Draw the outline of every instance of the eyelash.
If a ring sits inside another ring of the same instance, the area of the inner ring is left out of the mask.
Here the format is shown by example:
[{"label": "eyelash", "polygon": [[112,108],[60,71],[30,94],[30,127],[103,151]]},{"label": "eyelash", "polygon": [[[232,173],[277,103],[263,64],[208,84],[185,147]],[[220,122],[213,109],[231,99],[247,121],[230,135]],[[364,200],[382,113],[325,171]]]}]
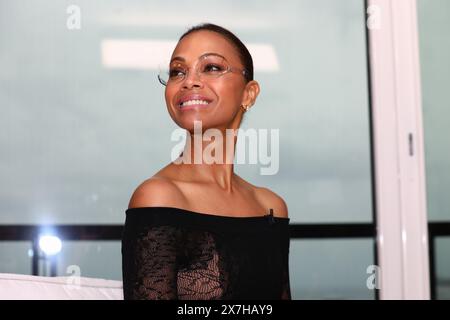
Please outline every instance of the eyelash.
[{"label": "eyelash", "polygon": [[[169,72],[169,74],[172,78],[172,76],[176,76],[178,72],[183,72],[183,70],[177,69],[171,69]],[[208,64],[207,66],[206,64],[206,69],[210,68],[208,67],[213,67],[219,69],[215,71],[219,71],[223,70],[222,67],[215,64]]]},{"label": "eyelash", "polygon": [[219,66],[214,64],[208,64],[207,66],[206,64],[206,68],[210,67],[214,67],[218,69],[218,71],[220,71],[223,69]]}]

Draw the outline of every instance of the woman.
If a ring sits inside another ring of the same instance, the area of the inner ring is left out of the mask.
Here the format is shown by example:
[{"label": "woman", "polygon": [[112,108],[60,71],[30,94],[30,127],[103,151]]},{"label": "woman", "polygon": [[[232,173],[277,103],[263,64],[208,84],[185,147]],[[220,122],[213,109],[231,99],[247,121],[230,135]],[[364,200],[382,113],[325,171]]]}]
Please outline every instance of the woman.
[{"label": "woman", "polygon": [[[243,43],[232,32],[213,24],[201,24],[190,29],[182,35],[172,55],[168,73],[159,75],[160,82],[165,85],[165,98],[170,117],[188,133],[184,151],[177,160],[163,168],[152,177],[140,184],[133,193],[127,210],[122,243],[124,299],[291,299],[288,264],[289,242],[289,226],[288,209],[283,199],[269,189],[252,185],[233,172],[233,161],[226,161],[233,155],[237,139],[233,138],[231,156],[224,144],[221,160],[214,163],[207,161],[208,153],[204,152],[211,141],[206,139],[197,142],[194,121],[201,124],[200,135],[209,129],[218,129],[225,138],[227,129],[238,130],[245,113],[255,102],[260,90],[258,83],[253,80],[253,64],[251,55]],[[202,161],[194,161],[194,154],[199,151]]]}]

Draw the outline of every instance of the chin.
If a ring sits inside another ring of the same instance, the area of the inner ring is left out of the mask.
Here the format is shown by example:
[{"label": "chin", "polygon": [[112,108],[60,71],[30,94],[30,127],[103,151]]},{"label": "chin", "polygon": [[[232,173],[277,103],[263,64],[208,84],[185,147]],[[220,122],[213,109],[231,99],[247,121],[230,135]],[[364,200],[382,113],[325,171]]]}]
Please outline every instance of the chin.
[{"label": "chin", "polygon": [[204,119],[197,117],[193,117],[191,118],[177,119],[175,121],[179,127],[189,131],[190,133],[194,133],[195,127],[195,121],[199,121],[201,122],[201,126],[197,125],[198,131],[201,128],[203,134],[207,129],[214,128],[216,128],[220,126],[220,124],[214,122],[209,119]]}]

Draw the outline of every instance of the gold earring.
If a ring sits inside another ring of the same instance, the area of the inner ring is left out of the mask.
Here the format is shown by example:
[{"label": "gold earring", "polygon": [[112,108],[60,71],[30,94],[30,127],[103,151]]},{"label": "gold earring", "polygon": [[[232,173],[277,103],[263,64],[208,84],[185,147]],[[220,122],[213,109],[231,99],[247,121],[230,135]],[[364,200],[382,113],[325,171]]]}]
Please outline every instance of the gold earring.
[{"label": "gold earring", "polygon": [[241,106],[244,110],[244,112],[248,111],[249,107],[248,105],[241,105]]}]

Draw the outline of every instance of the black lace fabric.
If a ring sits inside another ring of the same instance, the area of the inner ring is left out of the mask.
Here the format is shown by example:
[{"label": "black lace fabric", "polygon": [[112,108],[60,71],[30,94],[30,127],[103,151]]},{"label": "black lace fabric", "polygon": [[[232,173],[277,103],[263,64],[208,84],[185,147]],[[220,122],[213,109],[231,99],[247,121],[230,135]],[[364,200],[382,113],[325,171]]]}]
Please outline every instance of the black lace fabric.
[{"label": "black lace fabric", "polygon": [[196,300],[263,299],[291,299],[288,262],[289,248],[289,219],[270,216],[238,218],[205,214],[171,207],[128,208],[122,239],[122,264],[124,299],[142,299],[159,300],[163,299]]}]

